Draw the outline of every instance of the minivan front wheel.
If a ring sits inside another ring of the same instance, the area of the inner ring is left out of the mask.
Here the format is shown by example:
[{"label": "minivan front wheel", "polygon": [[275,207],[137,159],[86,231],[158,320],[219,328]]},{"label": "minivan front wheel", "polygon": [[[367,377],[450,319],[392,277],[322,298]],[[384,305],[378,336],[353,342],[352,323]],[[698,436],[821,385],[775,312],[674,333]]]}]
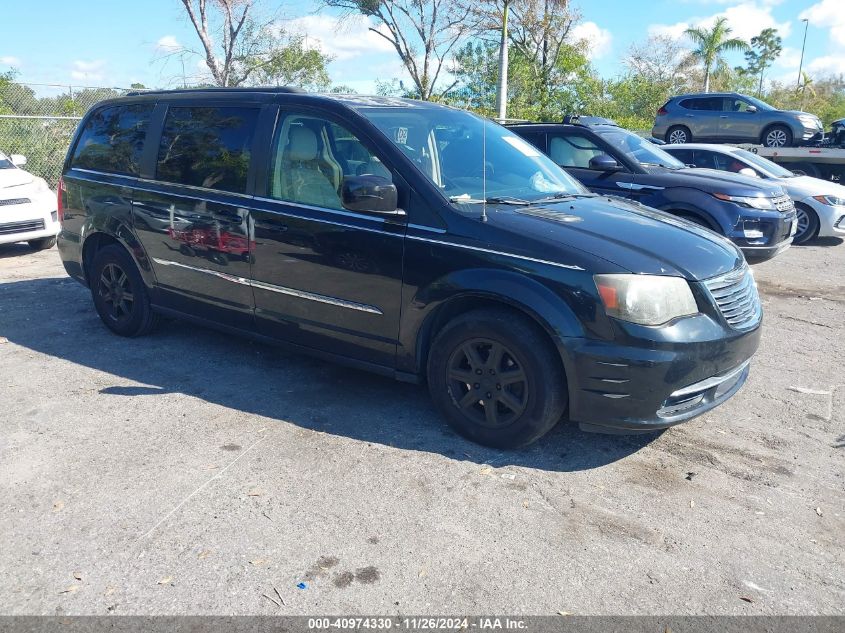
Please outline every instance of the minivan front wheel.
[{"label": "minivan front wheel", "polygon": [[455,430],[475,442],[499,448],[515,448],[531,443],[545,434],[560,420],[567,404],[567,387],[561,364],[548,340],[538,326],[519,314],[505,310],[486,309],[469,312],[448,323],[435,338],[429,354],[428,371],[428,384],[434,403]]},{"label": "minivan front wheel", "polygon": [[148,333],[158,321],[158,315],[152,311],[147,291],[140,274],[131,257],[121,246],[113,244],[103,248],[96,253],[91,270],[90,286],[95,307],[103,323],[111,330],[121,336],[134,337]]},{"label": "minivan front wheel", "polygon": [[781,125],[776,125],[767,129],[763,135],[762,144],[766,147],[791,147],[793,140],[793,136],[791,131],[788,127]]},{"label": "minivan front wheel", "polygon": [[682,144],[691,142],[692,138],[690,130],[684,126],[672,126],[667,132],[665,140],[670,144]]}]

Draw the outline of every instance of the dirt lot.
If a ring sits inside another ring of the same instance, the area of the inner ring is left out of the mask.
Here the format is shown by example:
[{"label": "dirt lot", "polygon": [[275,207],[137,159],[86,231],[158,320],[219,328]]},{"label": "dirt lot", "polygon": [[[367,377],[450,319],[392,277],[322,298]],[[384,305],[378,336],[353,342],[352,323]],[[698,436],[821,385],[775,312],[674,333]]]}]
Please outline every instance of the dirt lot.
[{"label": "dirt lot", "polygon": [[[502,453],[482,448],[456,437],[434,412],[424,390],[173,321],[149,338],[123,341],[100,325],[87,290],[65,276],[55,250],[34,254],[22,246],[0,247],[0,338],[0,456],[0,612],[8,614],[354,613],[679,614],[845,614],[845,375],[845,245],[834,241],[790,250],[773,261],[755,267],[766,310],[765,332],[748,385],[724,407],[656,437],[610,437],[585,434],[566,424],[526,451]],[[281,608],[266,598],[277,592],[285,599]]]}]

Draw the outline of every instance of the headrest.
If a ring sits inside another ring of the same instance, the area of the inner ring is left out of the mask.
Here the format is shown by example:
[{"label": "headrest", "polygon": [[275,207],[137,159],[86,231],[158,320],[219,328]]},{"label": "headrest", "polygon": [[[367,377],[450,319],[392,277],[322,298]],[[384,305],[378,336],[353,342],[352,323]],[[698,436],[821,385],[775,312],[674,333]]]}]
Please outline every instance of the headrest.
[{"label": "headrest", "polygon": [[295,161],[310,161],[318,158],[318,144],[316,134],[311,130],[304,127],[293,127],[290,131],[288,149],[288,160]]}]

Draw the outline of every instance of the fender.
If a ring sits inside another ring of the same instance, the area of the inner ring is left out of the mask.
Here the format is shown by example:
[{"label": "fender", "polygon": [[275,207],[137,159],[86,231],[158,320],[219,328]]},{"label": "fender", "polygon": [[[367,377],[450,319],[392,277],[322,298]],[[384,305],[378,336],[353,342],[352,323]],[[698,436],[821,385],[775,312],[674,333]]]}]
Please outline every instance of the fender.
[{"label": "fender", "polygon": [[712,229],[722,233],[723,231],[718,221],[710,214],[698,207],[689,203],[679,201],[675,201],[656,207],[660,210],[675,215],[679,212],[685,213],[696,217],[707,223]]},{"label": "fender", "polygon": [[124,247],[133,259],[147,288],[152,290],[156,284],[155,275],[152,269],[151,263],[143,247],[135,235],[133,230],[127,223],[117,216],[99,215],[87,215],[82,225],[81,236],[82,245],[81,252],[82,263],[85,276],[88,282],[89,273],[85,265],[86,250],[94,244],[95,248],[102,236],[108,236]]},{"label": "fender", "polygon": [[[525,313],[542,327],[553,340],[568,372],[572,363],[565,339],[586,336],[582,322],[564,298],[533,278],[506,270],[477,268],[456,271],[435,280],[424,287],[419,288],[411,299],[405,302],[408,307],[404,312],[400,324],[400,346],[397,352],[397,370],[423,375],[427,356],[427,348],[437,329],[450,317],[480,305],[495,303],[512,307]],[[583,277],[584,272],[572,271],[567,274],[573,275],[572,291],[577,292],[580,285],[573,277]]]}]

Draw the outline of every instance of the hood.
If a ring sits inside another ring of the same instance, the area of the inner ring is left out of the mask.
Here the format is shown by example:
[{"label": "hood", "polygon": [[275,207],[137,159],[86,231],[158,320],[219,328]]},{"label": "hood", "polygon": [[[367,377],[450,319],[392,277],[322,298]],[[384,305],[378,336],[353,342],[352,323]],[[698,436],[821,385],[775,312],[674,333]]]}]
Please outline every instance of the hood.
[{"label": "hood", "polygon": [[681,276],[691,280],[702,280],[733,270],[743,261],[743,255],[730,241],[706,229],[648,207],[617,197],[598,196],[553,204],[521,207],[498,205],[491,214],[488,206],[488,224],[530,241],[525,247],[557,262],[555,254],[560,253],[559,262],[566,263],[572,260],[571,252],[578,251],[606,261],[632,273]]},{"label": "hood", "polygon": [[0,196],[7,197],[8,191],[3,191],[5,188],[31,184],[35,177],[23,170],[15,168],[10,169],[0,169]]},{"label": "hood", "polygon": [[776,183],[758,178],[729,172],[702,168],[685,168],[678,171],[685,176],[692,179],[695,184],[688,185],[709,193],[724,193],[729,195],[746,196],[758,196],[761,192],[767,197],[771,198],[783,195],[782,187]]},{"label": "hood", "polygon": [[838,184],[834,182],[808,176],[799,176],[795,177],[780,179],[779,181],[788,192],[793,196],[797,196],[806,197],[820,195],[835,195],[845,199],[845,186]]}]

